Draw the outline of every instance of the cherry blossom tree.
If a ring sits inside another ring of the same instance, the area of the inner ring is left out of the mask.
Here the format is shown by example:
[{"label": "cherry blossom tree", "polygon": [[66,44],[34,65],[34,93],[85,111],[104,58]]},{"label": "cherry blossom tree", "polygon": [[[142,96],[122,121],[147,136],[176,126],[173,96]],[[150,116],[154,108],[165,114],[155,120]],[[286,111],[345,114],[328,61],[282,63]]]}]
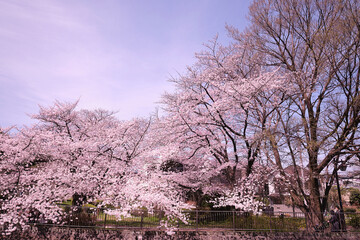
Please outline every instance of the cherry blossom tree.
[{"label": "cherry blossom tree", "polygon": [[[314,1],[274,0],[255,0],[250,8],[250,16],[251,26],[244,32],[239,32],[235,28],[229,27],[230,32],[237,42],[245,42],[254,50],[264,55],[263,68],[277,66],[283,72],[291,75],[289,85],[293,91],[284,93],[286,99],[276,110],[266,129],[266,136],[265,141],[269,159],[273,161],[287,183],[288,189],[297,206],[308,216],[309,226],[321,223],[323,219],[322,213],[327,205],[327,200],[334,176],[338,168],[339,158],[345,161],[352,159],[359,151],[359,132],[358,128],[360,120],[359,109],[359,61],[360,45],[359,2],[350,0],[341,1],[329,0]],[[302,180],[304,167],[308,173],[309,188],[305,187]],[[283,169],[289,165],[293,165],[295,170],[295,176],[287,174]],[[321,180],[329,167],[331,172],[327,182]]]},{"label": "cherry blossom tree", "polygon": [[7,234],[19,228],[26,228],[29,221],[34,221],[34,211],[38,212],[36,216],[47,222],[62,223],[63,211],[56,204],[77,195],[83,198],[80,202],[100,200],[102,205],[110,204],[117,209],[113,214],[122,214],[136,207],[145,206],[150,209],[155,207],[163,209],[170,216],[177,216],[182,217],[180,210],[184,201],[180,201],[181,193],[166,178],[159,176],[159,172],[148,170],[154,164],[145,164],[151,163],[150,154],[145,155],[151,146],[147,138],[151,120],[137,119],[129,121],[117,121],[111,112],[100,110],[90,111],[84,110],[76,111],[76,103],[66,103],[56,102],[52,107],[40,107],[39,113],[31,116],[41,122],[33,127],[23,129],[14,136],[5,133],[1,133],[1,193],[3,197],[1,201],[1,218],[0,226],[4,224]]},{"label": "cherry blossom tree", "polygon": [[[216,38],[207,45],[208,50],[197,55],[198,61],[193,67],[189,67],[187,74],[173,80],[176,86],[175,93],[164,94],[163,104],[166,115],[161,121],[165,130],[163,138],[167,140],[176,150],[168,159],[176,160],[185,166],[183,172],[173,174],[183,176],[183,181],[178,183],[190,189],[204,193],[221,193],[230,196],[221,190],[227,189],[231,192],[240,190],[237,186],[252,174],[259,176],[260,169],[266,172],[266,167],[256,163],[260,156],[260,152],[268,118],[276,108],[283,100],[277,97],[288,86],[286,76],[276,69],[261,70],[261,54],[251,54],[251,50],[246,45],[239,43],[224,47],[218,44]],[[253,186],[260,186],[253,181]],[[257,172],[252,173],[255,166]]]}]

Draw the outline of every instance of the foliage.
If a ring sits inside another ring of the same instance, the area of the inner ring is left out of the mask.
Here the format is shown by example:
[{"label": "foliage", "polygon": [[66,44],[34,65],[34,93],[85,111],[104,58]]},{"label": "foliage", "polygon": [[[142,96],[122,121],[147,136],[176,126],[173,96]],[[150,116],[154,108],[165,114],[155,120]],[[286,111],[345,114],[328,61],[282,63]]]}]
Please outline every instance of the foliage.
[{"label": "foliage", "polygon": [[236,226],[243,229],[256,229],[261,230],[272,229],[276,229],[276,231],[298,231],[306,228],[305,220],[301,218],[284,217],[278,216],[280,217],[260,216],[252,216],[247,219],[245,218],[237,218],[237,221],[239,221]]},{"label": "foliage", "polygon": [[354,215],[350,215],[350,219],[348,221],[348,225],[349,225],[357,229],[359,229],[360,227],[360,215],[358,214],[352,214]]},{"label": "foliage", "polygon": [[78,210],[73,208],[67,207],[65,209],[66,216],[65,214],[63,221],[63,224],[68,225],[88,226],[95,226],[96,224],[96,219],[92,212],[92,210],[88,208],[83,208]]},{"label": "foliage", "polygon": [[352,208],[344,208],[344,212],[347,213],[355,213],[356,211],[356,209]]},{"label": "foliage", "polygon": [[[246,230],[257,231],[255,230],[264,231],[274,230],[279,231],[298,231],[306,228],[306,223],[304,218],[297,218],[285,216],[276,216],[256,215],[249,213],[244,213],[235,212],[233,217],[232,212],[203,212],[199,213],[199,217],[198,228],[233,228]],[[192,226],[196,225],[195,221],[191,222]],[[191,219],[194,219],[194,215]]]},{"label": "foliage", "polygon": [[360,190],[356,189],[351,189],[350,192],[350,204],[353,205],[360,205]]}]

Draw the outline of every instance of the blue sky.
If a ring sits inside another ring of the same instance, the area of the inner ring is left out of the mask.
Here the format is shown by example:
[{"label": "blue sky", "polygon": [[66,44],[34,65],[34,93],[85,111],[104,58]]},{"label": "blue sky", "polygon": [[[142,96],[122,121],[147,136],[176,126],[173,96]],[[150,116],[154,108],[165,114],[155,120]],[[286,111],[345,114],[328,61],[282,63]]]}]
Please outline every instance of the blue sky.
[{"label": "blue sky", "polygon": [[90,109],[101,108],[118,112],[116,117],[127,120],[136,117],[146,117],[155,110],[156,104],[164,91],[171,91],[172,85],[168,81],[169,77],[185,71],[186,66],[195,63],[194,53],[203,50],[203,44],[218,34],[221,42],[225,43],[229,41],[225,28],[225,23],[244,29],[248,23],[246,17],[250,0],[155,0],[101,1],[89,0],[85,1],[65,0],[52,1],[46,0],[23,1],[19,0],[0,0],[0,127],[6,127],[33,123],[28,115],[36,113],[39,105],[51,105],[56,99],[62,101],[72,101],[80,99],[79,107]]}]

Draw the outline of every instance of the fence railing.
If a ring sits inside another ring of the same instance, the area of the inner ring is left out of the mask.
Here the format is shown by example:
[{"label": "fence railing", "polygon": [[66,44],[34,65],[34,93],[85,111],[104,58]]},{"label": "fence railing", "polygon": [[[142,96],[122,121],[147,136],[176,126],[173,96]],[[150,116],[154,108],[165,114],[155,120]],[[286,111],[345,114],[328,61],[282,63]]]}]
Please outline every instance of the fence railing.
[{"label": "fence railing", "polygon": [[[163,227],[163,223],[167,221],[167,224],[178,229],[189,230],[200,230],[204,229],[227,230],[266,231],[273,231],[294,232],[307,230],[307,222],[304,214],[297,212],[262,212],[255,214],[246,212],[236,211],[191,210],[182,212],[187,218],[187,224],[179,219],[167,219],[163,211],[134,210],[128,216],[119,218],[113,215],[107,213],[107,209],[99,208],[75,207],[63,206],[65,212],[67,213],[62,226],[73,227],[86,227],[112,229],[130,228],[151,229],[158,229]],[[347,231],[360,231],[360,213],[345,213],[345,218]],[[49,225],[49,223],[38,221],[34,224],[41,225]],[[325,216],[325,219],[328,220],[329,216]]]}]

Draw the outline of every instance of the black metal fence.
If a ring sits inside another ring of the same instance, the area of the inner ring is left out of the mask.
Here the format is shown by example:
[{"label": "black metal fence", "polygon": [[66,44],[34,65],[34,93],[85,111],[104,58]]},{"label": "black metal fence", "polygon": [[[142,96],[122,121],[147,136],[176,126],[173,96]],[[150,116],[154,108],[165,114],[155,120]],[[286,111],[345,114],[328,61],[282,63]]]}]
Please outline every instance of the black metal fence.
[{"label": "black metal fence", "polygon": [[[107,213],[107,209],[80,207],[71,207],[67,206],[63,207],[66,213],[63,226],[74,227],[87,227],[113,229],[131,228],[150,229],[159,229],[164,228],[164,223],[167,222],[168,226],[186,230],[201,230],[205,229],[224,230],[265,231],[271,231],[294,232],[307,230],[307,221],[303,213],[285,212],[261,212],[257,214],[238,211],[217,211],[199,210],[183,211],[187,219],[187,224],[179,219],[168,219],[163,211],[134,210],[128,216],[119,218],[113,215]],[[360,231],[360,213],[345,213],[345,220],[348,231]],[[322,229],[320,230],[330,231],[330,227],[327,224],[328,229]],[[325,216],[326,220],[330,216]],[[37,222],[36,224],[46,224]]]}]

